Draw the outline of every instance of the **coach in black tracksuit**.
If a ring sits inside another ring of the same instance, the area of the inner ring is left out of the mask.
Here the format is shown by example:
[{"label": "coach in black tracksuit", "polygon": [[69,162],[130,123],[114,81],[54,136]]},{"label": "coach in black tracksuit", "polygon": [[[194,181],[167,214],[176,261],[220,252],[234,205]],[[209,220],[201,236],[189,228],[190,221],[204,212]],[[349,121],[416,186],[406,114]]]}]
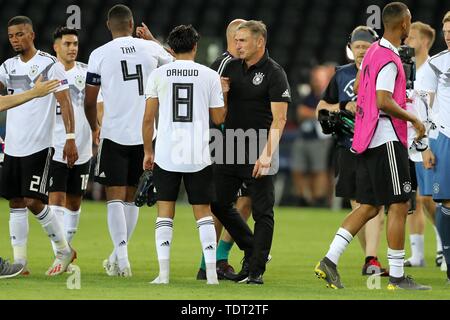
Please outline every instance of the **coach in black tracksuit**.
[{"label": "coach in black tracksuit", "polygon": [[[256,21],[249,21],[240,25],[236,33],[237,49],[241,59],[234,59],[228,62],[223,71],[223,77],[229,78],[230,88],[226,98],[228,111],[225,123],[225,158],[222,164],[217,159],[216,182],[217,201],[211,205],[213,213],[219,219],[241,249],[245,251],[245,258],[243,269],[236,280],[242,280],[248,276],[247,283],[263,284],[262,274],[265,270],[265,266],[272,242],[274,222],[274,194],[273,175],[277,169],[277,147],[286,121],[287,107],[291,100],[289,86],[285,72],[277,63],[270,58],[266,49],[267,32],[264,24]],[[236,198],[237,191],[244,181],[247,186],[252,202],[252,213],[255,221],[254,236],[246,223],[236,211],[231,209]],[[243,136],[246,132],[245,146],[241,149],[238,136]]]}]

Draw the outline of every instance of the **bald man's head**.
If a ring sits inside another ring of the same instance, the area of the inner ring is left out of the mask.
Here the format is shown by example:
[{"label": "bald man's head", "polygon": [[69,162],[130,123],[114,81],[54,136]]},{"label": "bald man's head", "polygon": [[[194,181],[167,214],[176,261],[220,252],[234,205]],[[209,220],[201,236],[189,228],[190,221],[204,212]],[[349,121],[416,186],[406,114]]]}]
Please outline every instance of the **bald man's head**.
[{"label": "bald man's head", "polygon": [[232,21],[231,21],[228,26],[226,32],[227,41],[230,42],[230,40],[234,41],[234,37],[237,29],[240,24],[246,22],[246,20],[242,19],[236,19]]}]

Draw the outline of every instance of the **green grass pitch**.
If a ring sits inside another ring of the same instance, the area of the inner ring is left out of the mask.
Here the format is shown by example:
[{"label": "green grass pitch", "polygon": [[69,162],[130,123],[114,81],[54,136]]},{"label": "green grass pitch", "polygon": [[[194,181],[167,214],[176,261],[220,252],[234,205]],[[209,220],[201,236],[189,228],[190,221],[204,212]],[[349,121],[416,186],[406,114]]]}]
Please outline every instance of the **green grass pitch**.
[{"label": "green grass pitch", "polygon": [[[271,253],[274,258],[267,267],[264,286],[249,286],[222,280],[219,286],[209,286],[195,279],[199,264],[201,251],[196,226],[190,206],[178,205],[174,226],[174,237],[171,255],[171,273],[169,285],[152,285],[148,283],[157,276],[158,266],[154,244],[154,225],[157,209],[145,207],[141,210],[138,224],[129,246],[129,255],[133,274],[131,278],[108,277],[103,271],[102,262],[111,252],[112,246],[107,227],[106,203],[83,202],[79,229],[72,244],[78,252],[77,264],[81,271],[81,290],[69,290],[66,285],[68,274],[52,278],[43,275],[52,262],[52,252],[49,240],[36,220],[29,214],[30,230],[28,245],[30,276],[0,280],[0,299],[193,299],[219,300],[224,299],[315,299],[450,299],[450,286],[445,286],[445,274],[434,266],[435,244],[434,232],[428,223],[426,231],[425,242],[427,267],[415,268],[405,270],[422,283],[432,285],[434,290],[426,292],[387,291],[387,278],[381,278],[381,289],[368,290],[366,277],[361,276],[363,253],[357,240],[351,244],[340,261],[340,273],[346,289],[340,290],[327,289],[324,282],[315,277],[313,269],[317,261],[324,255],[335,232],[347,212],[333,212],[329,210],[298,208],[275,208],[275,234]],[[8,228],[8,207],[6,201],[0,201],[0,256],[12,258]],[[231,263],[239,271],[242,254],[236,246],[231,251]],[[386,241],[383,235],[379,254],[382,264],[386,265]],[[407,240],[406,247],[409,256],[409,244]]]}]

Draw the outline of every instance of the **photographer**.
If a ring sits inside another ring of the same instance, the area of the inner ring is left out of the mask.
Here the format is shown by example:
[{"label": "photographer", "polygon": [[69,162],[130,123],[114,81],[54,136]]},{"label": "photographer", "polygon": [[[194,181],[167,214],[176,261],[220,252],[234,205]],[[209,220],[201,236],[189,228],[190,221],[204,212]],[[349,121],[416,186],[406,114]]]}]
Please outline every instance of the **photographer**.
[{"label": "photographer", "polygon": [[[349,47],[354,57],[354,63],[338,67],[326,90],[322,100],[318,103],[317,112],[320,121],[323,115],[327,115],[326,110],[333,113],[329,114],[328,124],[335,124],[335,128],[328,128],[333,134],[337,140],[336,165],[336,196],[349,199],[353,210],[359,205],[355,200],[356,196],[356,155],[350,151],[353,138],[353,130],[350,131],[348,127],[342,128],[343,121],[341,122],[343,114],[348,119],[347,123],[353,120],[356,107],[355,101],[357,97],[353,87],[357,73],[361,65],[365,53],[372,43],[378,39],[376,32],[371,28],[364,26],[358,26],[353,31],[350,37]],[[387,275],[386,270],[382,268],[377,259],[377,253],[379,244],[380,234],[383,224],[384,217],[381,212],[376,217],[368,222],[358,233],[358,238],[366,257],[362,272],[363,275],[370,275],[374,268],[379,268],[383,275]],[[324,133],[327,133],[324,126]]]}]

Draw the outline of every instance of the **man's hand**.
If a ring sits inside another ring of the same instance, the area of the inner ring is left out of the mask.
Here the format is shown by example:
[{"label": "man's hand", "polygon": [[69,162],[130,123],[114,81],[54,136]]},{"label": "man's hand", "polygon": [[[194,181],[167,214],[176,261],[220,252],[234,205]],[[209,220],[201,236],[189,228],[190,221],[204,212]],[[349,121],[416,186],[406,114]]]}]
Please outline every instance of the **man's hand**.
[{"label": "man's hand", "polygon": [[139,39],[140,38],[147,40],[151,40],[154,41],[155,39],[154,37],[147,26],[142,21],[141,26],[136,27],[136,35]]},{"label": "man's hand", "polygon": [[424,168],[427,169],[431,169],[434,167],[435,163],[435,157],[431,150],[428,147],[428,149],[422,152],[423,164]]},{"label": "man's hand", "polygon": [[354,114],[356,113],[356,108],[357,106],[355,101],[351,101],[347,103],[345,107],[346,110],[349,111]]},{"label": "man's hand", "polygon": [[72,168],[77,160],[78,160],[78,155],[77,148],[75,143],[75,139],[67,139],[64,147],[63,154],[63,160],[67,160],[67,167]]},{"label": "man's hand", "polygon": [[222,91],[224,94],[229,92],[230,88],[230,79],[227,77],[221,77],[221,81]]},{"label": "man's hand", "polygon": [[143,170],[152,170],[154,165],[154,155],[153,151],[149,151],[151,152],[146,152],[144,157],[143,164]]},{"label": "man's hand", "polygon": [[421,121],[416,118],[412,121],[412,125],[413,125],[415,129],[417,134],[415,140],[418,141],[422,139],[425,135],[426,130],[424,125]]},{"label": "man's hand", "polygon": [[50,93],[55,91],[60,84],[60,80],[54,80],[42,81],[43,78],[41,74],[36,82],[34,87],[31,89],[36,97],[41,97],[45,96]]},{"label": "man's hand", "polygon": [[266,156],[260,156],[258,160],[256,162],[253,170],[252,177],[257,178],[267,175],[270,169],[271,163],[271,158]]}]

